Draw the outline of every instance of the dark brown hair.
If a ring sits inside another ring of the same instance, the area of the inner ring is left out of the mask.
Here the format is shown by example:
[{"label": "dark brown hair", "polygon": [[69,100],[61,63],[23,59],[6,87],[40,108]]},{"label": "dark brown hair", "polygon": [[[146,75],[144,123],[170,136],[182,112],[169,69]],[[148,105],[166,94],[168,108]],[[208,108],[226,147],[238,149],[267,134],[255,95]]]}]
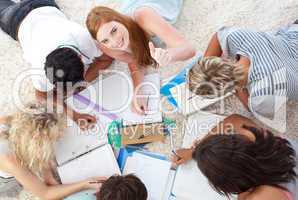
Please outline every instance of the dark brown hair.
[{"label": "dark brown hair", "polygon": [[139,178],[133,175],[120,176],[116,175],[111,177],[106,181],[104,183],[101,188],[100,192],[97,193],[97,200],[147,200],[147,196],[148,196],[146,187],[145,186]]},{"label": "dark brown hair", "polygon": [[245,136],[237,134],[229,135],[219,134],[221,135],[212,135],[207,137],[197,145],[193,154],[193,157],[197,162],[198,167],[207,178],[212,187],[220,194],[228,196],[232,194],[239,194],[262,185],[267,185],[285,189],[279,184],[287,183],[295,180],[296,176],[294,169],[296,165],[295,156],[295,151],[287,140],[273,135],[271,132],[251,127],[244,126],[244,128],[248,129],[255,135],[256,139],[255,141],[251,141]]},{"label": "dark brown hair", "polygon": [[124,25],[128,30],[132,53],[134,58],[137,62],[138,65],[143,66],[152,65],[156,65],[155,60],[151,56],[149,46],[149,35],[135,22],[129,17],[121,14],[112,9],[105,7],[100,6],[93,8],[87,17],[86,24],[89,31],[94,39],[96,40],[98,30],[103,24],[108,22],[115,21],[120,23]]}]

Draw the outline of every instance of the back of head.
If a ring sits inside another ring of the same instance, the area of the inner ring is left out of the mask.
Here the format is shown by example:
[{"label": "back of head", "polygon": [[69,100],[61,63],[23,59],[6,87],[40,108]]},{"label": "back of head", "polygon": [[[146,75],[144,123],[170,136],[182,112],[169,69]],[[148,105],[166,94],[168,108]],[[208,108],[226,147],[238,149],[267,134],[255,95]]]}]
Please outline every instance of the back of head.
[{"label": "back of head", "polygon": [[149,46],[149,35],[134,21],[129,17],[122,14],[110,8],[101,6],[97,6],[90,11],[87,17],[86,24],[88,29],[92,36],[96,41],[97,37],[97,33],[100,27],[105,23],[113,21],[119,22],[125,26],[129,33],[130,44],[132,53],[135,59],[140,66],[157,65],[155,61],[151,56]]},{"label": "back of head", "polygon": [[219,57],[206,57],[199,60],[197,64],[193,66],[188,75],[188,83],[189,89],[197,95],[208,96],[212,98],[225,95],[225,94],[234,90],[236,86],[243,77],[243,72],[242,67],[234,64],[230,61],[226,61]]},{"label": "back of head", "polygon": [[133,175],[128,175],[124,176],[113,176],[108,179],[102,186],[100,191],[97,195],[97,200],[147,200],[147,196],[148,196],[146,187],[145,186],[140,179]]},{"label": "back of head", "polygon": [[8,134],[8,140],[13,152],[16,156],[21,165],[27,168],[33,172],[37,173],[41,172],[44,168],[48,166],[50,160],[53,159],[53,146],[55,141],[60,137],[63,132],[65,126],[64,121],[61,116],[55,113],[50,113],[46,112],[46,107],[42,105],[38,104],[31,104],[26,107],[26,110],[20,110],[12,116],[12,119],[10,123],[10,128]]},{"label": "back of head", "polygon": [[46,74],[47,77],[50,81],[53,84],[57,87],[63,87],[65,90],[67,86],[67,82],[71,86],[72,86],[78,82],[84,80],[84,65],[81,59],[76,51],[70,48],[64,47],[63,48],[59,48],[51,52],[46,58],[45,67],[44,67]]},{"label": "back of head", "polygon": [[212,135],[207,137],[198,144],[193,154],[193,158],[197,161],[197,164],[202,173],[206,176],[212,186],[217,192],[228,196],[232,194],[239,194],[263,185],[267,185],[282,188],[280,184],[286,183],[295,180],[296,174],[294,170],[296,165],[295,158],[295,152],[287,140],[274,136],[271,132],[267,131],[265,137],[265,132],[251,127],[246,127],[256,136],[256,141],[251,141],[245,136],[237,134],[229,135],[219,134],[221,135]]}]

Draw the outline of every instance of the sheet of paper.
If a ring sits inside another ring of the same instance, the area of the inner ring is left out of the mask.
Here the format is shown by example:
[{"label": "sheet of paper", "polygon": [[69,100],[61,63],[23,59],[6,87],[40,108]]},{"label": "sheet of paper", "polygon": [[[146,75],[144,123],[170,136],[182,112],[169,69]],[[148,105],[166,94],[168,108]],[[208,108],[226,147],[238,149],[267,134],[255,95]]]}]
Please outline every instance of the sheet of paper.
[{"label": "sheet of paper", "polygon": [[148,102],[149,112],[145,115],[139,115],[132,112],[131,108],[131,104],[133,96],[133,87],[131,78],[124,73],[119,72],[111,75],[107,77],[100,76],[97,82],[96,82],[81,92],[79,94],[85,97],[94,103],[100,106],[105,109],[105,113],[112,113],[116,115],[119,119],[123,119],[123,124],[126,125],[142,124],[147,123],[162,122],[162,114],[160,110],[160,77],[158,73],[150,74],[145,76],[142,87],[142,93]]},{"label": "sheet of paper", "polygon": [[94,190],[84,190],[86,191],[82,191],[71,195],[63,199],[66,200],[96,200],[96,191]]},{"label": "sheet of paper", "polygon": [[[229,200],[225,197],[221,196],[212,189],[204,175],[201,173],[196,164],[194,160],[178,167],[173,189],[173,193],[178,199],[189,200],[195,200],[200,199],[205,200]],[[225,117],[213,114],[200,112],[194,115],[189,118],[185,128],[185,135],[183,143],[183,147],[186,148],[190,147],[195,140],[195,139],[200,138],[207,134],[213,127],[225,118]]]},{"label": "sheet of paper", "polygon": [[100,147],[69,162],[63,165],[58,167],[58,172],[60,177],[63,184],[68,184],[73,183],[79,181],[85,180],[92,177],[101,177],[99,176],[109,177],[116,174],[120,174],[120,170],[117,163],[114,153],[110,145],[108,144]]},{"label": "sheet of paper", "polygon": [[148,200],[159,200],[164,199],[165,192],[167,189],[169,176],[170,174],[171,164],[169,161],[157,159],[134,151],[133,156],[127,158],[126,165],[123,172],[124,175],[133,173],[141,179],[146,186],[149,196]]},{"label": "sheet of paper", "polygon": [[77,125],[76,123],[72,122],[73,124],[70,126],[66,128],[62,137],[56,142],[55,147],[55,152],[56,158],[58,165],[62,165],[62,164],[79,156],[108,142],[107,133],[105,130],[106,128],[103,123],[102,125],[101,123],[102,129],[101,131],[99,128],[91,129],[86,131],[82,131]]},{"label": "sheet of paper", "polygon": [[204,98],[193,93],[189,90],[186,83],[184,83],[170,89],[171,92],[178,105],[179,110],[182,114],[187,115],[191,114],[217,102],[231,95],[231,93],[229,93],[224,96],[217,98],[212,99]]}]

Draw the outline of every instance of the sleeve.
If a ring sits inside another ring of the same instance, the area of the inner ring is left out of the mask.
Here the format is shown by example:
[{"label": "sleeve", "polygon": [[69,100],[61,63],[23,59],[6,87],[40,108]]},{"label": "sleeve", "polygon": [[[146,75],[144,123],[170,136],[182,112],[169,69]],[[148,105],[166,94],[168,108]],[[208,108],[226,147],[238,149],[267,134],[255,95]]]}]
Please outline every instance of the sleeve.
[{"label": "sleeve", "polygon": [[282,113],[283,109],[287,109],[285,108],[286,102],[287,97],[272,95],[262,95],[264,96],[260,96],[250,97],[249,100],[248,104],[249,108],[254,115],[258,118],[265,118],[269,120],[274,120],[278,118],[280,121],[280,117],[283,117],[281,116],[277,116]]},{"label": "sleeve", "polygon": [[234,59],[239,55],[247,56],[248,57],[249,55],[244,43],[246,39],[245,31],[235,27],[222,27],[222,28],[218,30],[217,35],[220,45],[223,51],[223,56],[225,57],[234,58]]},{"label": "sleeve", "polygon": [[98,49],[96,45],[96,41],[93,39],[91,35],[87,29],[77,24],[75,24],[73,33],[74,35],[74,39],[75,39],[79,49],[84,55],[82,55],[82,59],[85,65],[89,65],[89,64],[93,63],[94,59],[101,56],[103,53]]}]

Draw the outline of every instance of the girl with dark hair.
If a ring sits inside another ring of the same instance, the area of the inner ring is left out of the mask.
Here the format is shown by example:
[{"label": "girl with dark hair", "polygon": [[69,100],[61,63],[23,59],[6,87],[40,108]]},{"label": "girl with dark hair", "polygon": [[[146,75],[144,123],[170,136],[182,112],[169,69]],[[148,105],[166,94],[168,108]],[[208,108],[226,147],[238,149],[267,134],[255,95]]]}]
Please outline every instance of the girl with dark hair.
[{"label": "girl with dark hair", "polygon": [[197,166],[207,178],[213,188],[220,194],[228,196],[234,195],[238,195],[238,200],[297,200],[298,186],[296,185],[297,171],[297,160],[296,151],[298,151],[298,142],[293,141],[276,136],[269,131],[258,128],[253,122],[246,118],[238,115],[232,115],[226,119],[216,127],[204,138],[200,141],[197,141],[193,147],[188,149],[181,149],[176,152],[181,157],[180,161],[176,158],[173,159],[174,163],[181,164],[193,159],[197,162]]}]

